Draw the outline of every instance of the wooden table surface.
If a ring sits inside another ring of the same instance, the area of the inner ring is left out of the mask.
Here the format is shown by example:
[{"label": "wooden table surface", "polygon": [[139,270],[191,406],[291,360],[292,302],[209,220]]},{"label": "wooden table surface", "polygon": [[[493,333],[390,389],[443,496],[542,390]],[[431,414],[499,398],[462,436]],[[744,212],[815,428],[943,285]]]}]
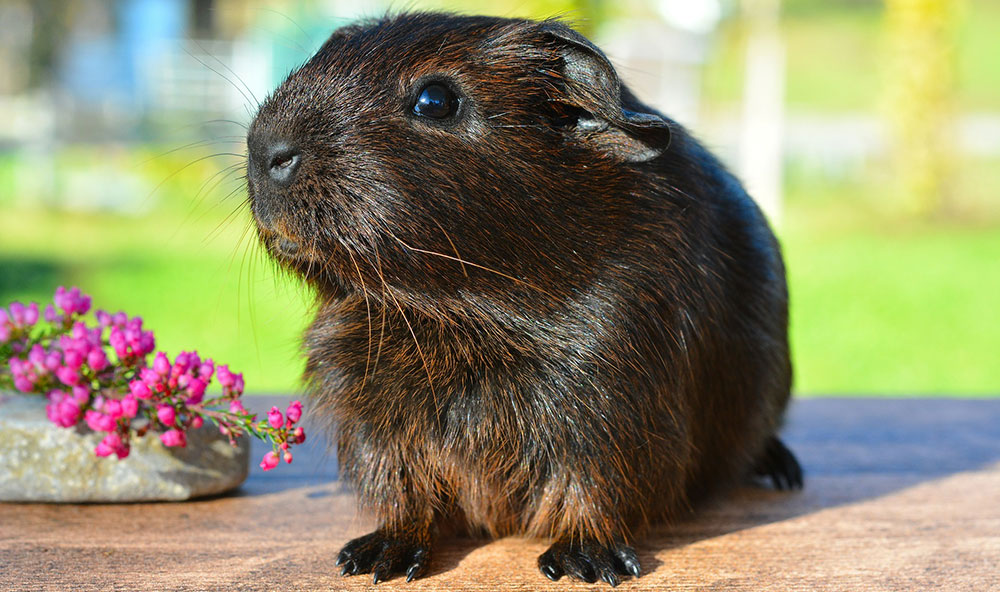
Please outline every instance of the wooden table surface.
[{"label": "wooden table surface", "polygon": [[[645,576],[621,583],[620,590],[1000,590],[1000,400],[880,399],[799,399],[792,407],[785,437],[806,468],[806,489],[788,494],[748,486],[708,506],[695,518],[668,529],[659,529],[637,546]],[[346,540],[372,529],[371,521],[357,515],[352,495],[337,481],[335,463],[315,430],[290,465],[265,473],[254,467],[246,484],[233,495],[182,503],[104,505],[0,504],[0,591],[63,590],[329,590],[372,589],[370,576],[342,578],[334,565],[336,553]],[[379,590],[547,590],[610,589],[605,585],[547,581],[534,566],[547,542],[510,538],[493,542],[450,538],[439,542],[429,576],[408,584],[397,578],[378,585]],[[259,410],[288,399],[254,398],[252,406]]]}]

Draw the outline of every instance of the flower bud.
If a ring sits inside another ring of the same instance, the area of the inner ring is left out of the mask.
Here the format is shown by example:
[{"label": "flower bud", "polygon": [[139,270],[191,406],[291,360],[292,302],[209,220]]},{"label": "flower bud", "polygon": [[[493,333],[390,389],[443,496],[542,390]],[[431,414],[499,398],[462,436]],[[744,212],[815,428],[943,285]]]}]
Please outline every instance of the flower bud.
[{"label": "flower bud", "polygon": [[270,451],[265,454],[261,463],[260,462],[260,467],[265,471],[273,469],[279,464],[279,457],[274,451]]},{"label": "flower bud", "polygon": [[114,419],[107,415],[93,410],[88,410],[85,414],[85,420],[88,426],[95,431],[105,431],[109,432],[114,430],[116,426],[116,423]]},{"label": "flower bud", "polygon": [[283,417],[279,409],[274,405],[268,413],[268,422],[271,427],[275,429],[281,428],[284,422]]},{"label": "flower bud", "polygon": [[164,425],[169,426],[175,425],[176,417],[176,411],[171,405],[159,405],[157,408],[157,417]]},{"label": "flower bud", "polygon": [[132,380],[129,384],[129,388],[132,395],[137,399],[142,399],[144,400],[150,398],[152,394],[148,385],[141,380]]},{"label": "flower bud", "polygon": [[154,359],[153,365],[153,369],[159,376],[166,376],[170,374],[171,366],[167,357],[163,352],[157,352]]},{"label": "flower bud", "polygon": [[77,386],[80,382],[81,378],[78,372],[74,369],[68,366],[59,366],[55,372],[56,376],[65,384],[69,386]]},{"label": "flower bud", "polygon": [[219,365],[216,370],[216,376],[220,383],[224,387],[232,387],[236,378],[229,370],[228,365]]},{"label": "flower bud", "polygon": [[39,307],[37,303],[34,302],[30,303],[25,312],[25,324],[30,326],[36,324],[39,318]]},{"label": "flower bud", "polygon": [[20,301],[14,301],[9,305],[8,309],[10,313],[11,320],[14,326],[20,328],[24,326],[25,322],[25,316],[26,308]]},{"label": "flower bud", "polygon": [[248,413],[244,407],[239,399],[235,399],[230,402],[229,410],[231,414],[245,415]]},{"label": "flower bud", "polygon": [[96,348],[90,351],[87,356],[87,365],[98,373],[108,367],[109,363],[108,359],[103,349]]},{"label": "flower bud", "polygon": [[133,418],[137,415],[139,406],[137,398],[134,394],[129,394],[122,399],[120,403],[123,416],[127,418]]},{"label": "flower bud", "polygon": [[160,438],[163,444],[168,447],[182,447],[186,446],[186,436],[184,432],[176,429],[172,429],[160,435]]},{"label": "flower bud", "polygon": [[117,420],[123,415],[123,411],[121,401],[114,399],[109,399],[105,402],[104,409],[105,413],[113,419]]},{"label": "flower bud", "polygon": [[289,427],[300,420],[302,412],[302,405],[300,401],[293,401],[288,407],[286,411],[287,421]]}]

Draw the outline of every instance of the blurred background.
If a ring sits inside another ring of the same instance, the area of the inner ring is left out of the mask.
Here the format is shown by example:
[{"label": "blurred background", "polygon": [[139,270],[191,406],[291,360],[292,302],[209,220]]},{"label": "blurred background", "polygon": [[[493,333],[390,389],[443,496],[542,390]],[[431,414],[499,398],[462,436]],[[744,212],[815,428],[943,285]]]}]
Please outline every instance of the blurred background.
[{"label": "blurred background", "polygon": [[191,348],[245,372],[251,392],[292,392],[302,368],[296,343],[308,320],[308,293],[277,273],[254,244],[243,188],[244,129],[259,101],[322,43],[331,30],[353,20],[405,9],[436,9],[538,18],[560,16],[597,41],[639,96],[689,127],[739,173],[773,222],[786,252],[792,301],[792,334],[797,394],[1000,395],[1000,29],[998,0],[495,0],[390,2],[194,0],[0,0],[0,301],[48,301],[56,285],[79,285],[102,308],[142,315],[168,354]]}]

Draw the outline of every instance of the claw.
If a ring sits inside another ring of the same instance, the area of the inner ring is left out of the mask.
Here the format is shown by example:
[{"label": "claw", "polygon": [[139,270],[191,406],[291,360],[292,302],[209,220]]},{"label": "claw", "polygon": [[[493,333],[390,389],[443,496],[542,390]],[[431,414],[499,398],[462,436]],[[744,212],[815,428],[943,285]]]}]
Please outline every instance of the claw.
[{"label": "claw", "polygon": [[613,587],[617,587],[619,585],[620,581],[619,577],[614,573],[610,571],[606,571],[601,574],[601,579]]},{"label": "claw", "polygon": [[551,580],[556,581],[566,574],[588,583],[593,583],[600,579],[614,588],[621,583],[621,576],[629,576],[638,577],[640,570],[638,559],[633,549],[624,545],[606,545],[592,540],[576,541],[559,540],[538,558],[538,564],[541,572]]},{"label": "claw", "polygon": [[557,581],[564,575],[562,570],[551,564],[541,565],[540,569],[544,575],[553,581]]},{"label": "claw", "polygon": [[421,566],[420,564],[415,563],[408,568],[406,574],[406,581],[409,582],[416,578],[418,576]]},{"label": "claw", "polygon": [[386,581],[406,567],[406,579],[410,581],[422,575],[428,564],[430,552],[427,541],[420,542],[407,537],[403,537],[379,530],[351,541],[339,552],[337,564],[342,564],[341,575],[351,575],[371,572],[373,585]]}]

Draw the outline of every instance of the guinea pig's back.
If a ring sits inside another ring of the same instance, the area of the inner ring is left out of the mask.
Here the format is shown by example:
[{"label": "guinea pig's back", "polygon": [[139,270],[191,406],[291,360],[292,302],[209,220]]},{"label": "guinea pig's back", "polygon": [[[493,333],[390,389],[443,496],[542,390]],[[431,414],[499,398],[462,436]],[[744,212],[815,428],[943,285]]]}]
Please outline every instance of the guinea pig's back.
[{"label": "guinea pig's back", "polygon": [[[676,327],[690,376],[681,382],[686,393],[692,461],[688,471],[689,496],[694,497],[746,475],[759,458],[768,440],[777,432],[790,395],[791,371],[787,333],[788,297],[780,247],[762,212],[735,177],[719,161],[678,125],[667,157],[659,160],[661,190],[672,203],[663,216],[683,216],[682,221],[664,221],[668,241],[680,241],[684,247],[670,247],[674,254],[683,253],[682,267],[666,271],[681,277],[669,277],[670,316]],[[684,236],[675,236],[679,227]]]}]

